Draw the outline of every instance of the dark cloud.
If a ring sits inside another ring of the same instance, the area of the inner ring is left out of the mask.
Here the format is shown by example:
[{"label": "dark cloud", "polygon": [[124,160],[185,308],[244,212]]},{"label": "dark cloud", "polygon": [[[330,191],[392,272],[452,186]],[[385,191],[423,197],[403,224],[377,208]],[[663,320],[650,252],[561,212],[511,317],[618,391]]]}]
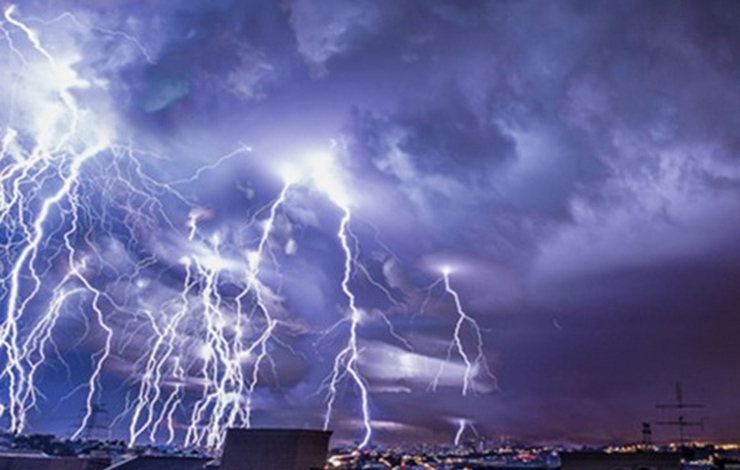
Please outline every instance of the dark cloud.
[{"label": "dark cloud", "polygon": [[[122,304],[108,303],[114,325],[128,333],[105,377],[114,390],[131,386],[140,372],[136,360],[158,323],[147,316],[153,306],[170,313],[188,275],[182,254],[195,253],[223,267],[224,310],[229,311],[270,205],[280,193],[279,167],[291,164],[306,174],[316,154],[335,153],[337,178],[347,187],[353,210],[351,243],[365,272],[356,271],[350,281],[363,311],[360,369],[369,384],[379,440],[451,439],[461,418],[472,419],[483,433],[546,440],[635,440],[640,422],[655,417],[654,403],[669,399],[673,381],[682,380],[691,399],[708,403],[706,439],[733,440],[738,349],[731,336],[738,324],[738,214],[740,210],[738,47],[737,4],[727,1],[643,2],[313,1],[183,3],[116,0],[103,2],[32,2],[20,8],[29,23],[62,50],[78,50],[71,67],[92,84],[74,91],[78,100],[115,128],[116,157],[90,166],[85,181],[86,231],[75,238],[89,258],[88,272]],[[259,423],[314,426],[320,423],[321,387],[347,337],[347,298],[340,286],[344,266],[336,235],[342,215],[326,191],[296,187],[278,214],[262,279],[267,298],[282,322],[270,351],[275,359],[254,400]],[[470,315],[480,323],[494,379],[477,369],[473,394],[460,396],[461,359],[453,354],[435,394],[427,392],[447,354],[456,319],[453,301],[435,283],[442,265],[453,267],[452,281]],[[0,104],[23,103],[23,111],[1,126],[35,130],[38,95],[51,95],[54,88],[40,80],[26,87],[12,71],[2,71],[6,83],[16,83],[17,95],[3,90]],[[357,388],[344,384],[335,422],[342,440],[357,436]],[[70,352],[70,372],[52,361],[44,383],[59,391],[81,383],[89,364]],[[63,239],[58,231],[45,247],[49,280],[62,278],[69,267],[61,258]],[[91,352],[100,346],[101,335],[94,328],[77,344],[79,324],[58,343]],[[180,339],[197,350],[205,319],[197,318]],[[88,299],[69,307],[82,325],[92,320]],[[8,231],[1,231],[3,261],[16,255]],[[188,225],[197,218],[201,231],[198,240],[188,239]],[[194,301],[209,287],[201,282],[189,293]],[[44,286],[34,308],[55,295]],[[41,22],[66,10],[76,16]],[[110,400],[123,407],[124,397],[111,391]],[[8,284],[3,280],[0,301],[7,303]],[[33,136],[23,135],[19,147],[32,145]],[[49,404],[63,394],[50,392]]]}]

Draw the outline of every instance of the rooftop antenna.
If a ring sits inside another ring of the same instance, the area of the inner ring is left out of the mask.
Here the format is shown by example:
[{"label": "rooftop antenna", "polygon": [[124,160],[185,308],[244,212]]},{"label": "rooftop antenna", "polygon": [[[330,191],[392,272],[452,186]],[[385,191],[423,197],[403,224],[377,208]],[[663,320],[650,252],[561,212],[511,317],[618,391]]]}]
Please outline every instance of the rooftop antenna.
[{"label": "rooftop antenna", "polygon": [[679,428],[680,445],[682,449],[685,447],[686,441],[686,428],[693,426],[702,426],[703,422],[692,421],[688,421],[686,417],[686,410],[692,408],[704,408],[704,404],[690,404],[684,402],[683,397],[681,382],[676,382],[675,390],[676,400],[674,403],[656,405],[657,408],[662,409],[675,409],[677,412],[677,417],[675,421],[664,421],[656,422],[656,424],[662,425],[675,426]]}]

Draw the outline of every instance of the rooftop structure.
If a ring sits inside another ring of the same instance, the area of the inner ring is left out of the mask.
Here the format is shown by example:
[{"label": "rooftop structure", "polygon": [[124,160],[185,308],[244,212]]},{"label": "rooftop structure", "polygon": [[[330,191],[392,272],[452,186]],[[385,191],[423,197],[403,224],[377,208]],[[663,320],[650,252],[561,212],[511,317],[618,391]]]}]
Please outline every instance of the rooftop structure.
[{"label": "rooftop structure", "polygon": [[645,452],[623,453],[580,452],[565,452],[560,454],[562,470],[681,470],[681,459],[678,453]]},{"label": "rooftop structure", "polygon": [[210,459],[201,457],[176,457],[154,456],[138,456],[133,458],[120,462],[106,469],[107,470],[203,470]]},{"label": "rooftop structure", "polygon": [[228,429],[220,470],[321,470],[326,465],[329,441],[332,432],[311,430],[267,429]]},{"label": "rooftop structure", "polygon": [[73,457],[66,457],[50,456],[42,454],[14,453],[8,453],[6,454],[0,454],[0,469],[5,470],[104,470],[110,463],[110,459],[96,459]]}]

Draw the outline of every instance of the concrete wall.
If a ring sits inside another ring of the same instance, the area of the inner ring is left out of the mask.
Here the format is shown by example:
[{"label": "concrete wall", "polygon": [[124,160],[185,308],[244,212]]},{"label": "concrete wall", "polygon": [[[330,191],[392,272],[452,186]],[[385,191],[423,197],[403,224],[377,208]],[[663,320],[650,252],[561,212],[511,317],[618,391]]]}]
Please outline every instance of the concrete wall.
[{"label": "concrete wall", "polygon": [[229,429],[227,435],[220,470],[318,470],[323,469],[326,463],[330,436],[331,432],[308,430],[265,429]]}]

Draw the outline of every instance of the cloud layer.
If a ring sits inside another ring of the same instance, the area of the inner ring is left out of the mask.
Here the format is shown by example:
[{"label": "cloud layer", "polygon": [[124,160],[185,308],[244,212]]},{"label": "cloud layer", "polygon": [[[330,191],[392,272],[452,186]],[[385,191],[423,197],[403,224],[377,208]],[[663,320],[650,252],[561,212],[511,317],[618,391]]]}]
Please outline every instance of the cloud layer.
[{"label": "cloud layer", "polygon": [[[258,239],[266,208],[281,192],[278,169],[287,164],[303,169],[315,154],[333,153],[352,206],[359,264],[352,280],[363,310],[360,368],[370,387],[378,440],[453,439],[458,418],[472,419],[490,438],[503,434],[541,440],[637,439],[641,421],[657,417],[653,404],[668,400],[675,380],[682,380],[691,400],[708,403],[705,439],[740,439],[730,419],[739,411],[734,396],[740,351],[731,333],[737,326],[740,222],[740,174],[737,110],[740,106],[737,5],[731,2],[543,2],[229,1],[194,3],[120,0],[103,2],[29,2],[18,13],[44,42],[75,53],[70,66],[94,85],[77,91],[79,101],[110,123],[122,148],[135,148],[136,160],[117,166],[118,178],[107,184],[105,164],[89,182],[92,212],[107,215],[88,251],[107,260],[110,269],[94,267],[100,285],[130,302],[145,297],[147,305],[124,305],[126,313],[164,305],[179,294],[184,274],[180,259],[184,253],[213,254],[224,266],[224,291],[243,281],[244,253]],[[302,188],[291,194],[270,242],[276,264],[265,270],[263,283],[286,345],[271,345],[277,367],[266,377],[254,404],[258,424],[317,426],[322,397],[315,394],[328,372],[344,331],[331,328],[345,310],[340,283],[343,261],[335,235],[341,214],[318,189]],[[468,313],[481,324],[491,377],[479,366],[471,395],[460,396],[463,363],[456,356],[445,366],[456,318],[453,303],[436,282],[441,265],[448,265]],[[147,327],[135,328],[128,314],[119,313],[121,331],[130,331],[104,381],[113,388],[136,381],[136,358],[146,346]],[[38,88],[8,76],[16,91],[3,89],[2,104],[17,100],[20,111],[3,118],[3,128],[30,129]],[[357,392],[349,384],[343,389],[337,424],[342,439],[356,438]],[[69,353],[70,373],[50,366],[46,387],[78,381],[87,366],[79,354]],[[22,36],[4,21],[2,51],[13,61],[12,47]],[[204,237],[197,243],[188,238],[188,221],[194,211]],[[147,278],[145,284],[124,286],[120,276]],[[181,344],[197,343],[200,332],[195,325]],[[159,190],[148,178],[175,187],[176,193]],[[75,345],[74,333],[64,334],[58,344]],[[111,391],[107,399],[122,406],[126,398]],[[144,188],[158,197],[152,202],[135,191]],[[219,235],[223,250],[214,250],[212,235]],[[125,217],[135,207],[141,221]],[[60,398],[49,393],[49,408]]]}]

